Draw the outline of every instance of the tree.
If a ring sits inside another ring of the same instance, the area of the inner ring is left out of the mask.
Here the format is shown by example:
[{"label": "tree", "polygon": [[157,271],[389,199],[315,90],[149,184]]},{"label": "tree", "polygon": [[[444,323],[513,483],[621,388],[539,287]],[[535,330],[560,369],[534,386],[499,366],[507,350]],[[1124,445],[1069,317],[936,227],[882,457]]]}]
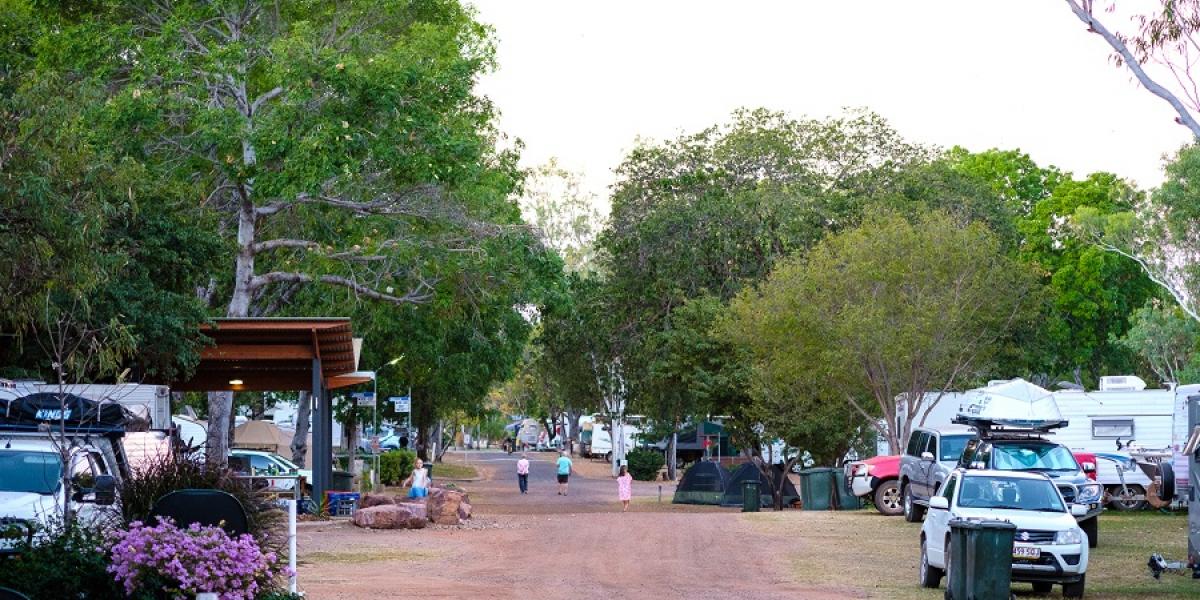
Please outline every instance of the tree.
[{"label": "tree", "polygon": [[[725,330],[754,357],[755,380],[762,382],[769,373],[785,373],[798,382],[819,382],[820,389],[834,390],[863,418],[880,428],[894,454],[914,423],[919,423],[932,404],[925,398],[928,391],[949,390],[980,377],[1008,328],[1022,316],[1033,283],[1028,272],[1000,253],[998,239],[979,223],[965,224],[937,211],[911,221],[887,211],[871,211],[860,226],[828,237],[805,255],[796,254],[781,262],[759,289],[743,291],[731,305],[732,317]],[[761,403],[771,388],[760,383],[753,391]],[[903,416],[901,429],[894,426]]]},{"label": "tree", "polygon": [[[1134,19],[1138,24],[1138,31],[1131,35],[1112,31],[1101,22],[1094,12],[1094,0],[1065,0],[1080,21],[1088,25],[1088,31],[1101,37],[1114,50],[1113,61],[1119,66],[1126,66],[1149,92],[1165,101],[1177,114],[1176,121],[1190,129],[1194,136],[1200,138],[1200,121],[1195,117],[1200,108],[1200,89],[1196,85],[1195,75],[1192,71],[1200,43],[1200,3],[1195,0],[1160,0],[1149,14],[1138,14]],[[1162,84],[1145,69],[1149,64],[1161,67],[1174,83],[1174,91]],[[1114,2],[1109,4],[1109,11],[1116,7]]]},{"label": "tree", "polygon": [[1147,362],[1162,383],[1184,384],[1200,381],[1200,324],[1186,316],[1177,306],[1152,299],[1132,314],[1130,330],[1122,338],[1112,340],[1138,354]]},{"label": "tree", "polygon": [[1162,186],[1134,204],[1129,210],[1107,213],[1090,206],[1082,206],[1075,211],[1070,223],[1100,248],[1134,261],[1152,282],[1170,294],[1182,311],[1194,320],[1200,321],[1200,226],[1200,184],[1196,181],[1200,173],[1200,147],[1192,146],[1183,149],[1166,167],[1167,177]]},{"label": "tree", "polygon": [[562,168],[555,158],[551,158],[546,164],[536,167],[525,181],[521,206],[524,219],[533,226],[543,244],[557,253],[563,260],[565,267],[569,272],[592,273],[597,267],[595,240],[604,225],[604,218],[597,207],[598,199],[594,194],[583,189],[580,174]]},{"label": "tree", "polygon": [[[91,106],[100,107],[91,123],[99,130],[113,132],[109,149],[115,158],[141,167],[147,180],[163,182],[173,196],[208,211],[209,237],[225,243],[225,263],[193,282],[205,302],[230,317],[276,314],[310,283],[338,287],[362,298],[403,305],[429,301],[437,285],[435,264],[454,260],[453,253],[481,251],[479,240],[500,232],[493,216],[511,209],[508,199],[519,177],[514,154],[497,151],[491,103],[472,92],[478,74],[492,65],[493,50],[488,30],[474,21],[471,13],[452,0],[405,3],[364,0],[353,2],[246,2],[139,2],[89,4],[88,18],[54,18],[38,48],[37,68],[43,76],[92,77],[100,83]],[[219,423],[231,415],[232,393],[210,395],[209,418]],[[228,441],[222,428],[212,427],[207,456],[223,461]]]}]

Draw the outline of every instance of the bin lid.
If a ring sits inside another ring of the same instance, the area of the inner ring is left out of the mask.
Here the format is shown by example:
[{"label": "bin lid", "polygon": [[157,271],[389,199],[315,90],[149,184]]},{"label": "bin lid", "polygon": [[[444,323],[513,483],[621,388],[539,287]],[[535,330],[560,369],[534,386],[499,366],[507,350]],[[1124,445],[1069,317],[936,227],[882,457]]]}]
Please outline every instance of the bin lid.
[{"label": "bin lid", "polygon": [[1012,523],[1007,521],[993,520],[959,519],[953,519],[949,521],[949,526],[953,529],[970,529],[1015,530],[1016,526]]},{"label": "bin lid", "polygon": [[801,475],[810,474],[814,474],[834,472],[841,472],[841,469],[834,468],[830,467],[815,467],[813,468],[805,469],[799,472]]}]

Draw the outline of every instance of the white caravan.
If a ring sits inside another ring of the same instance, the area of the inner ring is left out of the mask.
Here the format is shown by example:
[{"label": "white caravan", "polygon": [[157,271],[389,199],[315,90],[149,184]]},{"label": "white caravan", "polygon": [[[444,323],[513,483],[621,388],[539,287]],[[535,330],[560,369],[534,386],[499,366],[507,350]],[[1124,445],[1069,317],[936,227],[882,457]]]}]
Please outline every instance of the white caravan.
[{"label": "white caravan", "polygon": [[[597,414],[580,416],[579,423],[583,456],[591,458],[601,457],[608,461],[612,459],[613,445],[611,424],[605,415]],[[626,452],[636,447],[636,442],[643,432],[639,426],[643,417],[633,415],[627,416],[622,429]]]}]

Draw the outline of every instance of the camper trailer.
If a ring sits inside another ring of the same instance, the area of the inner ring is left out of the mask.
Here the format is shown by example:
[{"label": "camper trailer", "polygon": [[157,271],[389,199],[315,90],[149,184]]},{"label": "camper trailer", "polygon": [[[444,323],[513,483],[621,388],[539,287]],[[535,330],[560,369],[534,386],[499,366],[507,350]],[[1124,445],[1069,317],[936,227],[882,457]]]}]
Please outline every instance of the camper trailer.
[{"label": "camper trailer", "polygon": [[[586,457],[592,458],[601,457],[609,461],[613,450],[612,427],[610,422],[605,416],[598,414],[580,416],[579,423],[581,436],[582,454]],[[628,416],[623,424],[622,433],[625,440],[625,452],[635,448],[637,439],[642,433],[638,424],[643,418],[638,416]]]}]

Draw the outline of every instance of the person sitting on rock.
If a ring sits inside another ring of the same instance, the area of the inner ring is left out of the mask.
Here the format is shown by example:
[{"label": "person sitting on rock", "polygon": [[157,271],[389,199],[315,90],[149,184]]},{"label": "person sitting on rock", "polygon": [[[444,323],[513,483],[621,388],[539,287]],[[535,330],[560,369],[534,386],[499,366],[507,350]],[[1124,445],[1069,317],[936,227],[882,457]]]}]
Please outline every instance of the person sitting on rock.
[{"label": "person sitting on rock", "polygon": [[423,465],[423,461],[420,458],[416,459],[414,469],[408,478],[403,481],[401,486],[407,486],[411,485],[408,495],[409,498],[424,498],[428,496],[428,491],[430,480],[428,473]]}]

